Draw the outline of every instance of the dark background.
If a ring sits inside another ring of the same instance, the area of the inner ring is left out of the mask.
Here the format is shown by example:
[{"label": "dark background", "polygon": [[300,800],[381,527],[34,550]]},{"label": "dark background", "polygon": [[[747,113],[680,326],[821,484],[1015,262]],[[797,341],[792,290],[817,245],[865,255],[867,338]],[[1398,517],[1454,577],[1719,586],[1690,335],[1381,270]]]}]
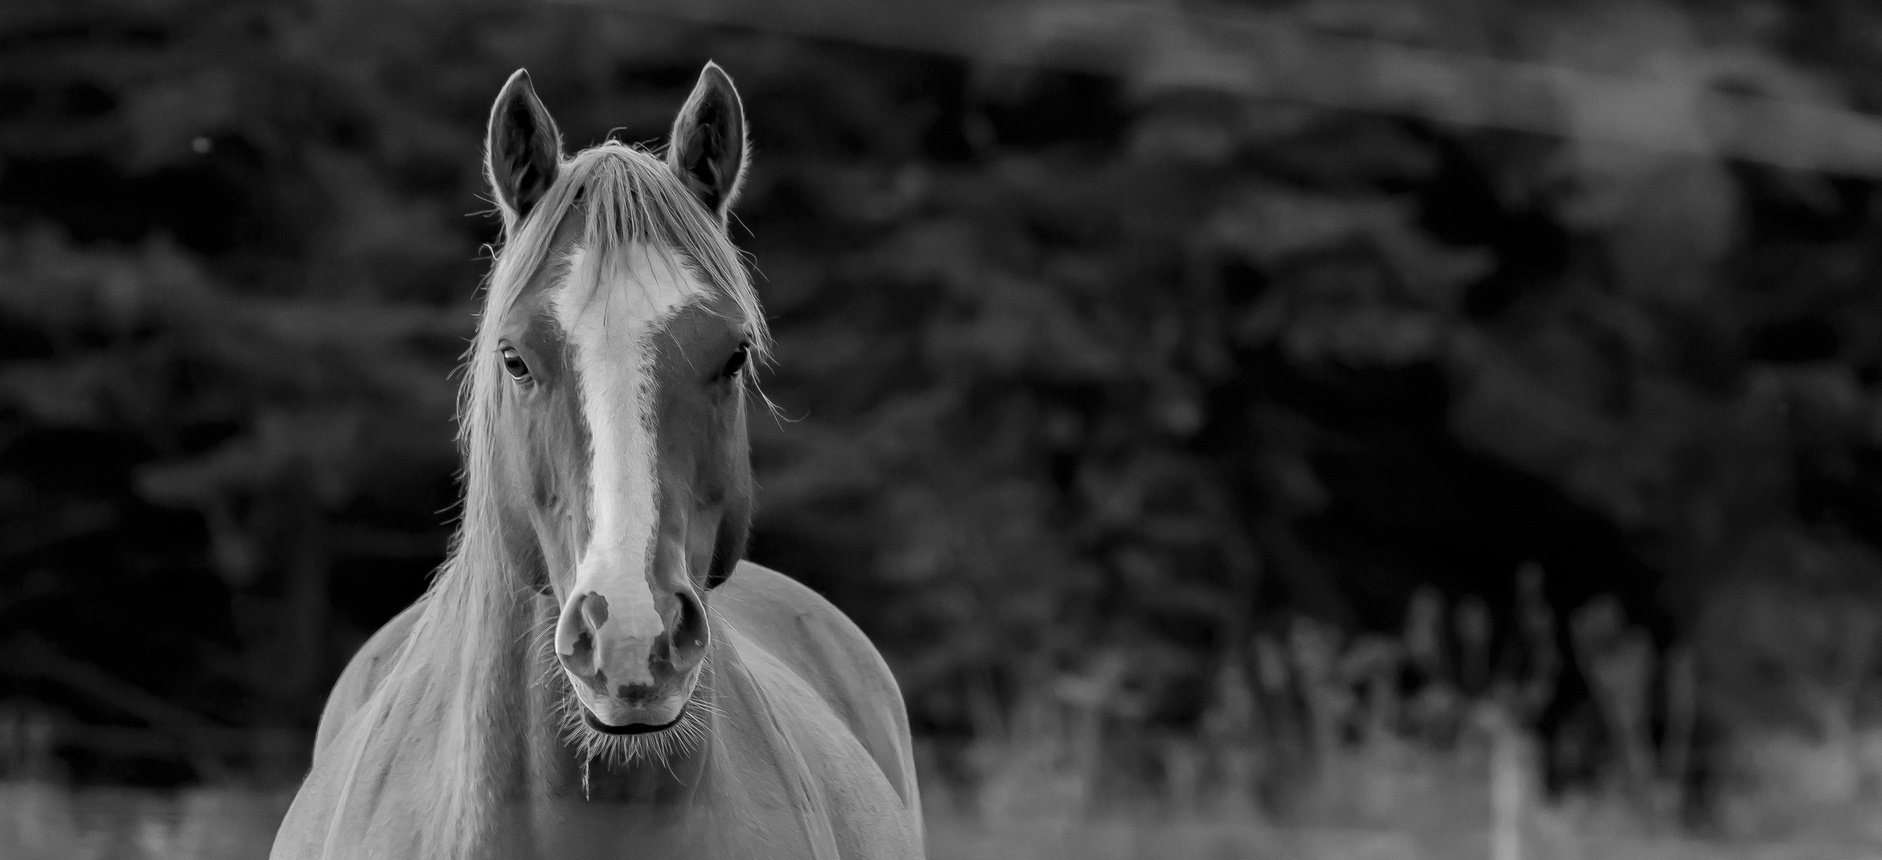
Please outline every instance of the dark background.
[{"label": "dark background", "polygon": [[1882,779],[1876,736],[1882,480],[1881,14],[1867,3],[1271,3],[1108,5],[693,4],[26,0],[0,9],[0,734],[9,768],[155,786],[299,773],[326,688],[363,638],[422,591],[447,542],[456,498],[452,376],[498,229],[479,172],[484,117],[507,73],[526,66],[570,144],[660,138],[707,58],[723,64],[742,90],[756,155],[733,235],[751,253],[780,348],[762,386],[789,420],[752,419],[761,508],[750,556],[826,593],[872,635],[896,670],[938,778],[972,779],[975,741],[1023,734],[1021,714],[1077,712],[1133,785],[1175,785],[1183,743],[1260,750],[1253,771],[1197,778],[1283,786],[1299,760],[1380,737],[1444,749],[1488,702],[1533,738],[1551,791],[1670,785],[1690,822],[1714,818],[1720,794],[1757,782],[1766,738],[1799,738],[1856,769],[1854,793]]}]

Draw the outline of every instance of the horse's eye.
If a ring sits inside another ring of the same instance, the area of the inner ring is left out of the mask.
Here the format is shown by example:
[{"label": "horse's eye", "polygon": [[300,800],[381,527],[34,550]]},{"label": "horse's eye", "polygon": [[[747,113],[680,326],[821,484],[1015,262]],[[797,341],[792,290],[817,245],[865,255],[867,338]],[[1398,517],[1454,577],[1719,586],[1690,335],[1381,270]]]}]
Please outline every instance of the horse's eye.
[{"label": "horse's eye", "polygon": [[727,361],[720,372],[720,378],[729,380],[742,371],[748,361],[750,348],[748,343],[740,343],[735,352]]},{"label": "horse's eye", "polygon": [[501,356],[505,369],[512,379],[521,382],[528,380],[529,376],[529,369],[517,351],[512,347],[504,347],[501,351]]}]

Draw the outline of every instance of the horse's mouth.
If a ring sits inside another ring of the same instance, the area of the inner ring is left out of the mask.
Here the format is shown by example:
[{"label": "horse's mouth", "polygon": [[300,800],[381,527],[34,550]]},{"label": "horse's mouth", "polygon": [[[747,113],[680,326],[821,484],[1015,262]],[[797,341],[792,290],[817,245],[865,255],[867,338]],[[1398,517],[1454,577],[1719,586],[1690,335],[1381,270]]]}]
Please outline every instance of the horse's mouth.
[{"label": "horse's mouth", "polygon": [[633,723],[621,726],[614,726],[602,723],[586,705],[580,705],[583,723],[591,729],[606,735],[636,735],[660,732],[671,728],[680,723],[687,716],[687,708],[691,705],[690,700],[677,710],[672,719],[662,724]]}]

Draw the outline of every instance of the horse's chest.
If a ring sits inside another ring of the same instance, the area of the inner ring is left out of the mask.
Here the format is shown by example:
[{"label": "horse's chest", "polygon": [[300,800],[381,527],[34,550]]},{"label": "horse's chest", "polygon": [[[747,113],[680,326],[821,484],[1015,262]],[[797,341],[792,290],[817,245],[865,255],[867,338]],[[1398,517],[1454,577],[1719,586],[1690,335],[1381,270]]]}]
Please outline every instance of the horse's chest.
[{"label": "horse's chest", "polygon": [[905,811],[880,799],[894,796],[889,786],[867,785],[812,772],[797,774],[753,770],[734,775],[718,774],[709,790],[665,803],[619,803],[598,796],[593,800],[559,800],[537,811],[533,825],[534,843],[525,854],[554,860],[652,858],[663,860],[723,860],[797,858],[840,860],[918,856],[919,834],[911,833]]},{"label": "horse's chest", "polygon": [[582,807],[563,809],[536,824],[532,856],[562,860],[623,860],[642,857],[663,860],[735,860],[739,858],[837,858],[843,855],[832,845],[819,848],[798,817],[776,810],[747,810],[742,812],[696,807],[677,809],[610,808],[604,805],[587,804]]}]

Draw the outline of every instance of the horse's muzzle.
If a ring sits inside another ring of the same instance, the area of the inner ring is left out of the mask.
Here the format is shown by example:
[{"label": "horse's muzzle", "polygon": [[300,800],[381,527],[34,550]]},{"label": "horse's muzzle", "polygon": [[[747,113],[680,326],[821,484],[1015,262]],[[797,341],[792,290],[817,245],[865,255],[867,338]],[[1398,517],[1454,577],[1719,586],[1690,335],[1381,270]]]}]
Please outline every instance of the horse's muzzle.
[{"label": "horse's muzzle", "polygon": [[602,731],[652,731],[676,722],[690,699],[709,636],[703,607],[690,588],[683,588],[658,598],[658,607],[647,605],[648,592],[639,593],[640,606],[629,608],[627,600],[614,601],[615,611],[609,612],[610,601],[598,590],[578,590],[562,610],[555,639],[557,654],[586,713],[584,721]]}]

